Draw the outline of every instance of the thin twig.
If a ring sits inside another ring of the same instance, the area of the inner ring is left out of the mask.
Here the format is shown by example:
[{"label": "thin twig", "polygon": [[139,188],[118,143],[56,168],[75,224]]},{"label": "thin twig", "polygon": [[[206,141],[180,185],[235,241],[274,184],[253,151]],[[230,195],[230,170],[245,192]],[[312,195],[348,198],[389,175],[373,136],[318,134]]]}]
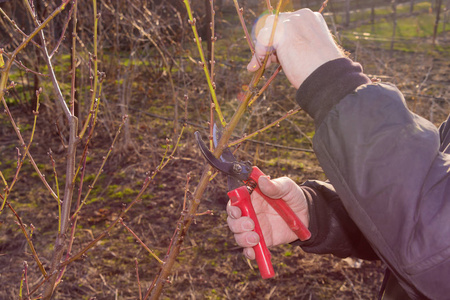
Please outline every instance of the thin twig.
[{"label": "thin twig", "polygon": [[[52,277],[48,276],[38,283],[36,285],[31,291],[29,294],[30,297],[33,294],[44,284]],[[53,274],[48,274],[51,275]],[[41,298],[36,298],[39,299]]]},{"label": "thin twig", "polygon": [[195,37],[194,40],[197,46],[201,61],[200,63],[203,68],[206,79],[208,84],[209,90],[215,106],[214,107],[219,118],[219,120],[223,127],[227,126],[218,102],[215,90],[211,80],[211,76],[208,69],[205,57],[201,43],[201,38],[199,37],[196,25],[196,20],[193,16],[189,1],[190,0],[183,0],[184,4],[185,4],[189,19],[189,24],[190,24]]},{"label": "thin twig", "polygon": [[184,212],[186,209],[186,205],[189,192],[190,194],[189,189],[189,183],[191,176],[190,178],[191,173],[189,171],[186,176],[185,192],[184,195],[183,207],[182,211]]},{"label": "thin twig", "polygon": [[8,201],[6,201],[6,204],[12,212],[16,218],[18,222],[18,224],[22,231],[26,239],[32,253],[32,255],[39,268],[41,272],[44,277],[47,277],[47,273],[41,262],[35,249],[32,241],[26,230],[25,226],[22,221],[20,217]]},{"label": "thin twig", "polygon": [[242,143],[242,142],[254,137],[263,132],[275,126],[276,126],[282,121],[291,116],[295,114],[301,110],[301,108],[296,108],[298,109],[288,111],[284,116],[271,123],[260,129],[242,138],[237,140],[230,143],[229,142],[229,146],[233,146]]},{"label": "thin twig", "polygon": [[279,15],[283,0],[279,0],[276,10],[274,18],[273,26],[271,32],[271,33],[267,47],[267,52],[265,56],[263,61],[262,66],[259,70],[261,72],[261,76],[264,71],[269,58],[272,54],[273,50],[272,48],[276,30],[276,28],[278,24]]},{"label": "thin twig", "polygon": [[109,234],[112,230],[120,221],[125,215],[136,203],[140,202],[143,194],[149,186],[153,181],[156,176],[171,160],[176,151],[181,139],[185,126],[184,126],[181,131],[176,144],[170,155],[168,155],[168,151],[170,148],[170,141],[167,142],[166,152],[163,157],[159,166],[150,174],[146,178],[140,191],[133,201],[124,209],[121,212],[117,218],[113,221],[109,227],[96,238],[87,245],[81,250],[60,264],[60,268],[67,266],[72,262],[81,258],[90,249],[97,244],[98,240],[99,241]]},{"label": "thin twig", "polygon": [[270,85],[282,69],[281,64],[274,72],[271,76],[266,82],[262,88],[257,92],[249,102],[249,106],[251,106],[265,91]]},{"label": "thin twig", "polygon": [[75,114],[74,110],[76,98],[75,100],[76,90],[76,73],[77,63],[76,65],[77,60],[76,56],[77,52],[76,48],[77,42],[76,44],[77,30],[77,5],[78,1],[74,0],[73,5],[73,13],[72,24],[73,28],[72,33],[72,49],[71,56],[72,54],[72,59],[71,66],[72,64],[71,75],[71,89],[70,106],[70,110],[72,115],[76,115]]},{"label": "thin twig", "polygon": [[[29,36],[21,30],[18,26],[16,22],[9,18],[9,17],[0,7],[0,11],[3,16],[8,20],[17,32],[19,32],[23,37],[27,38]],[[30,41],[39,49],[41,49],[40,45],[38,44],[33,40]]]},{"label": "thin twig", "polygon": [[73,10],[76,2],[77,2],[77,0],[73,0],[74,4],[69,11],[66,21],[63,23],[64,25],[60,38],[57,43],[54,49],[51,53],[50,55],[50,59],[52,59],[54,55],[55,54],[56,54],[63,40],[64,40],[66,31],[69,23],[71,19]]},{"label": "thin twig", "polygon": [[22,300],[23,298],[22,293],[23,295],[23,288],[25,277],[25,267],[22,272],[20,283],[19,290],[19,299]]},{"label": "thin twig", "polygon": [[161,264],[163,264],[163,261],[147,246],[137,235],[131,228],[124,223],[122,219],[120,219],[119,222],[124,226],[127,231],[131,233],[134,237],[142,246],[147,252]]},{"label": "thin twig", "polygon": [[[94,63],[93,78],[94,82],[93,81],[93,86],[91,92],[92,94],[90,104],[90,111],[93,111],[97,95],[97,87],[99,82],[98,71],[98,21],[101,15],[97,13],[97,1],[93,0],[94,27],[94,32],[93,43],[94,51],[92,59]],[[90,122],[91,114],[89,114],[86,121],[85,121],[84,125],[79,134],[80,140],[84,135]]]},{"label": "thin twig", "polygon": [[24,262],[24,281],[26,289],[27,295],[28,300],[29,298],[30,289],[29,291],[28,273],[28,264],[25,260]]},{"label": "thin twig", "polygon": [[322,4],[322,5],[318,12],[321,13],[322,13],[324,9],[325,9],[327,5],[329,0],[325,0]]},{"label": "thin twig", "polygon": [[55,179],[56,191],[58,199],[57,203],[58,207],[58,234],[61,233],[61,201],[59,200],[60,198],[59,185],[55,162],[53,158],[51,148],[48,153],[52,166]]},{"label": "thin twig", "polygon": [[142,300],[142,293],[141,284],[139,276],[139,274],[138,261],[136,257],[135,260],[135,264],[136,274],[138,286],[139,296],[139,300]]},{"label": "thin twig", "polygon": [[24,65],[21,61],[15,60],[14,59],[14,63],[21,68],[22,68],[26,71],[25,72],[34,74],[38,76],[47,77],[49,77],[49,75],[40,73],[40,72],[35,71],[31,69],[30,69]]},{"label": "thin twig", "polygon": [[[100,98],[95,102],[94,109],[94,110],[89,112],[89,115],[94,115],[94,118],[89,118],[91,119],[91,123],[89,127],[90,128],[87,140],[84,147],[83,152],[83,153],[80,159],[80,164],[79,162],[78,167],[75,173],[74,179],[76,179],[80,171],[82,164],[82,163],[86,158],[90,141],[93,135],[95,126],[97,122],[98,116],[99,106],[99,102],[101,98]],[[100,85],[100,94],[101,92],[101,83]]]},{"label": "thin twig", "polygon": [[[215,41],[218,39],[215,36],[215,17],[214,0],[210,0],[211,12],[211,21],[210,25],[211,31],[211,50],[210,54],[211,58],[210,63],[210,68],[211,80],[214,90],[216,89],[215,76]],[[214,120],[214,116],[215,104],[211,94],[210,96],[210,120],[209,124],[210,129],[209,132],[210,150],[213,151],[213,136]]]},{"label": "thin twig", "polygon": [[8,189],[8,185],[6,180],[2,172],[1,171],[0,169],[0,178],[2,179],[4,186],[5,184],[6,189]]},{"label": "thin twig", "polygon": [[[71,114],[65,101],[55,74],[50,55],[49,56],[44,33],[41,29],[38,34],[39,34],[41,41],[42,46],[41,49],[46,63],[48,67],[49,75],[55,92],[60,105],[69,121],[71,118]],[[29,0],[24,0],[25,5],[27,8],[36,26],[39,26],[40,24],[36,14],[28,1]],[[66,0],[67,3],[71,0]]]},{"label": "thin twig", "polygon": [[243,8],[240,8],[238,3],[237,0],[233,0],[237,13],[238,14],[241,25],[244,31],[247,43],[251,51],[252,55],[256,54],[255,53],[255,49],[250,35],[246,26],[245,21],[243,15]]},{"label": "thin twig", "polygon": [[[1,72],[0,85],[0,98],[12,124],[17,136],[18,136],[21,146],[25,144],[21,134],[16,124],[15,123],[4,97],[9,76],[9,72],[14,61],[19,52],[22,51],[35,36],[52,20],[62,11],[70,0],[64,0],[63,3],[38,26],[34,29],[32,33],[25,38],[22,42],[11,54],[7,55],[8,60],[5,65]],[[33,167],[37,173],[39,177],[50,193],[53,198],[57,199],[56,195],[51,188],[40,171],[31,154],[27,150],[27,155]]]},{"label": "thin twig", "polygon": [[[23,147],[25,152],[23,156],[22,154],[20,160],[18,155],[18,158],[16,172],[16,173],[9,187],[6,183],[7,188],[5,191],[5,196],[2,204],[0,208],[0,214],[1,214],[3,210],[9,194],[17,181],[18,180],[20,171],[22,167],[27,154],[28,154],[30,148],[33,141],[34,135],[36,128],[37,118],[39,114],[39,110],[40,104],[39,100],[42,89],[39,89],[36,93],[36,111],[33,111],[34,115],[34,120],[32,129],[30,139],[27,146],[26,147],[23,143]],[[10,119],[11,121],[12,117],[11,115]],[[18,149],[18,153],[20,153],[19,151]]]},{"label": "thin twig", "polygon": [[99,168],[94,179],[90,185],[88,190],[85,196],[76,210],[73,214],[71,218],[72,219],[74,219],[79,213],[89,197],[89,196],[91,192],[98,180],[103,171],[103,169],[111,153],[114,148],[114,146],[118,139],[120,135],[122,129],[128,117],[129,116],[123,116],[122,121],[110,146],[107,153],[106,154],[102,159],[102,163]]}]

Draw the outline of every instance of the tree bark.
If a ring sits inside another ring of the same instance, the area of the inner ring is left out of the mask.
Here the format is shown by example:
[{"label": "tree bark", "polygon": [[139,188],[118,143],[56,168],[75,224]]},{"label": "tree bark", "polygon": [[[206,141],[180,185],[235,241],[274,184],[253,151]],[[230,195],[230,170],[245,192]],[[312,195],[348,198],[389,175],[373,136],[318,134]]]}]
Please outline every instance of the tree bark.
[{"label": "tree bark", "polygon": [[393,53],[395,40],[397,23],[397,4],[396,0],[392,0],[391,3],[392,8],[393,28],[392,36],[391,40],[390,51],[391,57]]},{"label": "tree bark", "polygon": [[436,0],[436,16],[433,33],[433,45],[437,44],[436,43],[436,41],[438,29],[440,18],[441,8],[442,4],[442,0]]},{"label": "tree bark", "polygon": [[349,26],[350,22],[350,0],[346,0],[345,3],[345,21],[344,26],[347,27]]},{"label": "tree bark", "polygon": [[374,32],[375,30],[374,31],[375,15],[375,3],[373,0],[371,3],[371,31]]}]

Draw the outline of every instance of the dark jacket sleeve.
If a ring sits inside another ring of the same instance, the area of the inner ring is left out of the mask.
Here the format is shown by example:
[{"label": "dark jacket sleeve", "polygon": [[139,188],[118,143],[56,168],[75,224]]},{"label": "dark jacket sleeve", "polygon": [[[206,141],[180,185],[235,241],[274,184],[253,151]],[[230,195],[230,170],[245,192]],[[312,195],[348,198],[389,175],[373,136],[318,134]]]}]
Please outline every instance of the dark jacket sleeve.
[{"label": "dark jacket sleeve", "polygon": [[448,121],[440,131],[431,123],[408,110],[404,98],[395,86],[388,84],[372,84],[364,75],[360,66],[348,59],[342,58],[324,64],[308,77],[297,92],[296,98],[302,108],[315,119],[316,133],[313,140],[315,152],[324,171],[340,198],[345,210],[377,254],[388,266],[413,297],[419,293],[433,299],[447,298],[450,293],[448,281],[450,277],[450,154]]},{"label": "dark jacket sleeve", "polygon": [[379,259],[361,232],[346,211],[338,195],[330,183],[310,180],[305,182],[301,186],[307,200],[308,204],[310,219],[309,228],[311,232],[311,238],[306,241],[297,241],[292,244],[302,247],[305,252],[320,254],[332,254],[342,258],[347,257],[355,257],[370,260]]}]

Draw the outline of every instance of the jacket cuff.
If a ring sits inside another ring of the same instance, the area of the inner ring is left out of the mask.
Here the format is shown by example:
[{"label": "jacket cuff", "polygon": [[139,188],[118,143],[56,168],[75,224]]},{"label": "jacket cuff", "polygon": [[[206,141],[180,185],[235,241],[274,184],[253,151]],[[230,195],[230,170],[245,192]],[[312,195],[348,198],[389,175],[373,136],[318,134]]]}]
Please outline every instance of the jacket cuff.
[{"label": "jacket cuff", "polygon": [[340,58],[327,62],[315,70],[302,84],[297,91],[296,96],[296,100],[300,106],[304,110],[314,119],[316,128],[320,125],[323,120],[328,113],[338,102],[357,88],[362,85],[371,83],[371,81],[363,72],[362,66],[347,58]]},{"label": "jacket cuff", "polygon": [[306,241],[297,241],[292,244],[302,247],[305,252],[320,254],[332,254],[339,257],[356,257],[371,260],[379,259],[370,245],[346,211],[338,195],[335,191],[332,185],[326,182],[314,181],[306,181],[301,187],[307,200],[310,219],[309,229],[311,233],[311,238]]}]

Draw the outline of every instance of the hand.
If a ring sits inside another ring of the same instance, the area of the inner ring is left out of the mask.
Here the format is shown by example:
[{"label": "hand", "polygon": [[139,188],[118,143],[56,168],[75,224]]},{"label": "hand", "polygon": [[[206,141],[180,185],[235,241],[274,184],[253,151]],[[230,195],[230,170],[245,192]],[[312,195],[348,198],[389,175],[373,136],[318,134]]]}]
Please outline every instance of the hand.
[{"label": "hand", "polygon": [[[270,56],[268,63],[275,62],[279,62],[281,65],[285,74],[293,86],[298,89],[303,82],[313,71],[326,62],[345,56],[344,52],[335,43],[321,14],[307,9],[303,9],[290,13],[280,13],[276,26],[276,31],[274,36],[273,45],[275,53]],[[257,34],[257,40],[255,46],[255,54],[247,67],[249,71],[253,72],[259,69],[268,49],[267,48],[269,43],[275,16],[271,15],[266,18],[264,26]]]},{"label": "hand", "polygon": [[[252,203],[258,218],[266,243],[268,247],[292,242],[298,239],[285,222],[271,206],[257,193],[253,192],[251,196]],[[308,208],[305,196],[301,189],[295,182],[288,178],[284,177],[272,180],[266,177],[259,177],[259,187],[264,194],[274,199],[283,199],[297,215],[307,228],[309,221]],[[248,217],[241,216],[241,210],[237,207],[231,206],[229,201],[227,208],[228,217],[227,221],[229,227],[234,234],[236,242],[242,247],[244,247],[244,255],[250,259],[255,259],[255,253],[252,247],[259,243],[259,235],[253,231],[255,226],[253,220]]]}]

